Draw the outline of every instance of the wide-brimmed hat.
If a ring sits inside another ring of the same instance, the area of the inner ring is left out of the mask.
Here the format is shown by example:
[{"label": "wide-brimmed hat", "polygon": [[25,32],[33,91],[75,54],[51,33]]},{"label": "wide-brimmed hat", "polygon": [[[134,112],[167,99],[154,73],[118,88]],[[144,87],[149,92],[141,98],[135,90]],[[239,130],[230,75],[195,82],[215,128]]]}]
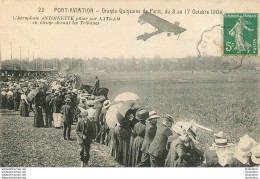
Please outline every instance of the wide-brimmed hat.
[{"label": "wide-brimmed hat", "polygon": [[139,121],[143,120],[146,120],[149,116],[149,114],[147,110],[145,110],[141,109],[143,110],[138,110],[136,113],[136,119],[141,120]]},{"label": "wide-brimmed hat", "polygon": [[214,134],[215,138],[226,139],[226,134],[222,131],[219,132]]},{"label": "wide-brimmed hat", "polygon": [[259,144],[255,146],[252,150],[251,160],[256,164],[260,164],[260,144]]},{"label": "wide-brimmed hat", "polygon": [[154,115],[148,116],[150,117],[146,120],[156,119],[159,119],[160,117],[160,116],[156,114]]},{"label": "wide-brimmed hat", "polygon": [[228,143],[228,140],[226,139],[222,139],[218,138],[220,139],[215,139],[215,143],[211,146],[216,147],[225,147],[230,146],[235,144],[232,143]]},{"label": "wide-brimmed hat", "polygon": [[111,105],[111,101],[110,100],[106,100],[105,102],[104,100],[103,106],[105,109],[109,108]]},{"label": "wide-brimmed hat", "polygon": [[242,156],[243,156],[250,153],[255,146],[257,144],[255,140],[247,135],[243,135],[245,136],[241,137],[237,147],[237,153],[241,155]]},{"label": "wide-brimmed hat", "polygon": [[158,114],[154,111],[150,111],[149,114],[149,116],[156,115]]}]

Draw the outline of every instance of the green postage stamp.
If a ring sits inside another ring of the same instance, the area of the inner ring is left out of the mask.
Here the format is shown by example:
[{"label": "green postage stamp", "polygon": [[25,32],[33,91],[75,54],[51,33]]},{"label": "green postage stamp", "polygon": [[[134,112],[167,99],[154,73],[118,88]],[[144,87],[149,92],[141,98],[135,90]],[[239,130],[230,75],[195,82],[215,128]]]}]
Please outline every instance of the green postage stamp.
[{"label": "green postage stamp", "polygon": [[256,13],[228,13],[224,15],[223,39],[224,43],[224,55],[257,55],[258,53],[258,14]]}]

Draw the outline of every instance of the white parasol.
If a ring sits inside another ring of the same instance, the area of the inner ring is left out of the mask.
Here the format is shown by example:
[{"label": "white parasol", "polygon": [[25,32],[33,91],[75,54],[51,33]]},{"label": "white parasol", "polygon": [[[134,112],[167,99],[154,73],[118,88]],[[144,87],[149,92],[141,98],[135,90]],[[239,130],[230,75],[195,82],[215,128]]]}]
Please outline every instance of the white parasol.
[{"label": "white parasol", "polygon": [[135,101],[140,100],[140,97],[134,93],[130,92],[126,92],[119,94],[114,100],[114,102],[118,102],[123,101],[121,102],[126,101]]},{"label": "white parasol", "polygon": [[116,103],[118,104],[114,104],[110,106],[106,114],[106,121],[109,128],[113,128],[115,127],[117,122],[118,122],[117,117],[118,110],[119,110],[122,105],[122,103]]}]

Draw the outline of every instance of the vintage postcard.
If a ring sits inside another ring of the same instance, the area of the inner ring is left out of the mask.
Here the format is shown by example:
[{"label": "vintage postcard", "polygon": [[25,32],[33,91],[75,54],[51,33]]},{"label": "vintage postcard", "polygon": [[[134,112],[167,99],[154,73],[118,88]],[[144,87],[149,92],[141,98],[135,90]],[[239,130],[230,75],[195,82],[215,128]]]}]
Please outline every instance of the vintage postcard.
[{"label": "vintage postcard", "polygon": [[243,178],[252,173],[257,173],[260,162],[260,88],[259,25],[260,0],[246,1],[224,0],[200,1],[166,0],[161,1],[145,0],[122,1],[116,0],[87,1],[81,0],[52,1],[34,0],[2,0],[0,4],[0,60],[1,64],[0,131],[0,150],[2,177],[26,177],[26,167],[37,167],[150,167],[198,167],[234,167],[251,168],[243,171]]}]

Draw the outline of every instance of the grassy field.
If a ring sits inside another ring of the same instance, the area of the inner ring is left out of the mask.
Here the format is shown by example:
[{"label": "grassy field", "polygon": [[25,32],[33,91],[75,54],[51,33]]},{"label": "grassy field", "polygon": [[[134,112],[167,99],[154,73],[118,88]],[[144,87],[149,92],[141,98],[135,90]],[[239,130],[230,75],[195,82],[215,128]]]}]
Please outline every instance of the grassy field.
[{"label": "grassy field", "polygon": [[[82,77],[82,82],[88,84],[93,84],[95,75],[99,76],[101,87],[105,87],[109,88],[109,97],[112,101],[119,93],[128,91],[138,94],[142,101],[143,107],[149,110],[154,110],[161,115],[167,113],[172,115],[178,120],[185,121],[194,119],[198,123],[217,131],[222,130],[228,134],[230,141],[237,142],[242,135],[248,134],[259,142],[260,140],[260,72],[234,72],[227,74],[219,72],[145,72],[143,73],[103,73],[86,75]],[[213,134],[202,130],[198,130],[198,138],[202,148],[212,144]]]},{"label": "grassy field", "polygon": [[[162,115],[166,113],[173,115],[177,121],[188,121],[193,119],[198,123],[217,131],[222,130],[228,134],[230,141],[237,142],[242,135],[248,134],[259,142],[260,140],[260,72],[243,72],[226,74],[209,72],[149,72],[147,73],[106,73],[98,74],[100,79],[101,87],[105,87],[110,88],[109,97],[112,101],[120,92],[133,92],[139,95],[142,101],[143,108],[150,110],[155,110],[158,114]],[[33,128],[33,113],[27,118],[20,117],[17,112],[11,112],[7,110],[0,110],[0,167],[79,167],[79,156],[78,147],[76,142],[75,125],[72,126],[72,135],[73,141],[64,141],[61,129],[47,128]],[[108,155],[108,147],[94,143],[91,148],[90,166],[95,167],[119,167],[121,166]],[[198,130],[198,136],[199,144],[202,149],[212,144],[213,138],[213,134],[202,130]],[[90,75],[82,76],[82,81],[87,84],[93,84],[96,73]]]}]

